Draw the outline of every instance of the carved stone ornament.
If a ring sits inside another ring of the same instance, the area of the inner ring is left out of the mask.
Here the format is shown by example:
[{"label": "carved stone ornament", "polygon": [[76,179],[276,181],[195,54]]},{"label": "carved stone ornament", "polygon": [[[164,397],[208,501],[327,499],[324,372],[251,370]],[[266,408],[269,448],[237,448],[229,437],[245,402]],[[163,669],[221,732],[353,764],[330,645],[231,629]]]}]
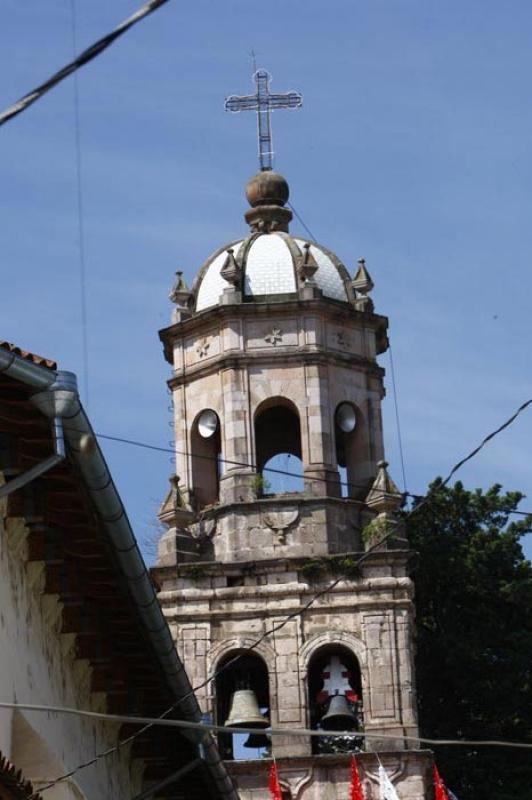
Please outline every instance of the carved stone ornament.
[{"label": "carved stone ornament", "polygon": [[201,359],[207,356],[210,347],[210,343],[205,337],[199,343],[196,349],[196,351],[200,359]]},{"label": "carved stone ornament", "polygon": [[217,520],[215,519],[202,519],[195,523],[189,527],[190,532],[193,538],[199,540],[208,539],[211,540],[215,536]]},{"label": "carved stone ornament", "polygon": [[370,293],[374,287],[373,281],[365,265],[365,259],[361,258],[358,261],[358,268],[352,282],[352,285],[355,290],[362,295],[366,295]]},{"label": "carved stone ornament", "polygon": [[179,307],[177,308],[186,308],[191,297],[191,293],[183,276],[182,271],[177,271],[175,280],[169,295],[169,299]]},{"label": "carved stone ornament", "polygon": [[242,270],[240,266],[237,262],[234,256],[234,250],[230,247],[227,251],[227,256],[221,269],[220,272],[221,277],[236,288],[239,288],[242,276]]},{"label": "carved stone ornament", "polygon": [[281,781],[281,787],[290,790],[293,800],[299,800],[303,794],[303,790],[313,780],[313,768],[296,770],[283,767],[283,778]]},{"label": "carved stone ornament", "polygon": [[274,346],[279,342],[282,341],[282,336],[283,332],[282,329],[273,327],[271,332],[264,337],[264,340],[268,343]]},{"label": "carved stone ornament", "polygon": [[280,511],[271,511],[263,514],[262,519],[265,524],[276,533],[278,542],[280,544],[285,544],[287,531],[289,527],[295,523],[299,518],[299,508],[293,508]]},{"label": "carved stone ornament", "polygon": [[343,331],[339,331],[335,333],[338,346],[345,348],[350,348],[350,339],[347,334]]},{"label": "carved stone ornament", "polygon": [[280,231],[288,232],[288,225],[292,218],[292,212],[288,209],[283,208],[276,206],[260,206],[260,207],[249,209],[245,214],[245,218],[250,226],[252,232],[269,233],[269,232]]},{"label": "carved stone ornament", "polygon": [[303,246],[303,255],[298,260],[297,271],[302,282],[307,283],[313,283],[313,278],[318,269],[318,265],[314,256],[310,248],[312,246],[307,241]]},{"label": "carved stone ornament", "polygon": [[374,511],[380,514],[387,512],[392,514],[398,511],[402,503],[402,494],[390,476],[387,469],[388,465],[387,461],[379,461],[377,465],[378,470],[374,481],[366,497],[366,504]]},{"label": "carved stone ornament", "polygon": [[358,269],[351,283],[352,287],[355,291],[356,296],[355,303],[357,310],[370,312],[374,310],[373,302],[368,295],[374,287],[373,281],[365,265],[365,259],[362,258],[358,260]]}]

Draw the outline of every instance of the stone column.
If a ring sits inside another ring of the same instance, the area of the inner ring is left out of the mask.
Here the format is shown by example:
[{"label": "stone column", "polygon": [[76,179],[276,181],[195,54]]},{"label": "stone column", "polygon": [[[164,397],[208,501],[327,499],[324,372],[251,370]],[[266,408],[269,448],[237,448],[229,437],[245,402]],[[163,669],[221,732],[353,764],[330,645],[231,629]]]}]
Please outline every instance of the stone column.
[{"label": "stone column", "polygon": [[[287,624],[275,639],[276,661],[276,677],[277,691],[272,703],[275,712],[272,716],[272,724],[276,724],[277,728],[302,728],[305,724],[305,708],[306,704],[305,691],[306,684],[304,676],[300,674],[299,665],[299,635],[298,622],[294,621]],[[273,737],[273,754],[277,757],[290,757],[311,755],[311,745],[310,740],[299,736],[288,736],[277,735]]]},{"label": "stone column", "polygon": [[306,491],[316,496],[340,496],[340,487],[338,470],[336,465],[334,435],[331,426],[327,367],[320,365],[310,365],[305,367],[305,377],[307,397],[306,430],[306,451],[304,455],[304,463],[305,487]]},{"label": "stone column", "polygon": [[220,503],[225,504],[253,500],[254,494],[252,489],[254,474],[252,460],[248,411],[249,406],[246,373],[241,369],[232,367],[224,370],[221,375],[223,398],[223,431],[222,456],[224,460],[222,477],[220,481]]},{"label": "stone column", "polygon": [[188,446],[188,428],[189,422],[187,418],[186,407],[186,388],[183,384],[173,389],[174,423],[175,449],[175,473],[179,479],[180,489],[184,504],[188,506],[190,502],[190,491],[192,478],[190,470],[191,466],[188,462],[187,456]]}]

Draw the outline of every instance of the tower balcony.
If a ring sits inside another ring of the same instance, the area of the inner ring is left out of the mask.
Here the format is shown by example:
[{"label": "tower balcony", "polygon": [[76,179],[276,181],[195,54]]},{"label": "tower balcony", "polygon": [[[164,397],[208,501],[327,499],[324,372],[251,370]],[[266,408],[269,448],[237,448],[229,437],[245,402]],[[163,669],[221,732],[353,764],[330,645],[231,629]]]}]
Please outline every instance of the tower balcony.
[{"label": "tower balcony", "polygon": [[267,496],[248,502],[236,502],[204,509],[201,514],[201,521],[194,522],[178,534],[182,537],[188,535],[197,545],[194,560],[226,562],[243,562],[286,557],[302,557],[309,558],[363,550],[361,531],[364,524],[364,504],[354,499],[312,496],[294,493],[282,495]]}]

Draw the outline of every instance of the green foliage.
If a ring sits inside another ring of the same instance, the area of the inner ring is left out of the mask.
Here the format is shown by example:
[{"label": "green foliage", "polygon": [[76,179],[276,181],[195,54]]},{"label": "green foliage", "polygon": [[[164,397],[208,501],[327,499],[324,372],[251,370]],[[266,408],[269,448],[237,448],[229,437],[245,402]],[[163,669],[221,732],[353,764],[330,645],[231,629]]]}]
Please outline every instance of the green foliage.
[{"label": "green foliage", "polygon": [[[430,500],[407,519],[407,532],[411,545],[420,555],[414,577],[416,588],[417,641],[416,669],[421,733],[430,738],[500,739],[532,742],[532,565],[524,557],[520,542],[523,536],[532,530],[532,517],[511,517],[523,496],[517,492],[502,493],[498,484],[486,492],[465,490],[460,482],[447,489],[439,479],[430,486]],[[436,747],[436,756],[444,781],[461,800],[532,800],[532,760],[525,751],[496,748]]]},{"label": "green foliage", "polygon": [[342,577],[353,580],[359,577],[360,571],[356,557],[346,556],[323,556],[309,559],[302,564],[300,571],[305,578],[310,582],[314,582],[324,578],[330,575],[337,577]]},{"label": "green foliage", "polygon": [[333,557],[329,559],[329,568],[332,574],[338,576],[342,576],[349,579],[354,579],[360,577],[360,568],[357,562],[357,559],[350,556],[346,556],[342,557]]},{"label": "green foliage", "polygon": [[323,559],[316,558],[314,559],[310,559],[303,563],[300,569],[302,574],[310,583],[320,579],[323,575],[325,571],[325,565]]},{"label": "green foliage", "polygon": [[257,499],[265,495],[271,487],[270,482],[260,473],[258,473],[253,476],[251,483],[251,487]]},{"label": "green foliage", "polygon": [[386,537],[393,529],[391,524],[388,520],[376,518],[372,520],[362,529],[361,534],[364,545],[373,545]]},{"label": "green foliage", "polygon": [[206,572],[205,567],[199,564],[192,564],[189,566],[187,566],[186,575],[190,578],[195,581],[200,580],[206,576]]}]

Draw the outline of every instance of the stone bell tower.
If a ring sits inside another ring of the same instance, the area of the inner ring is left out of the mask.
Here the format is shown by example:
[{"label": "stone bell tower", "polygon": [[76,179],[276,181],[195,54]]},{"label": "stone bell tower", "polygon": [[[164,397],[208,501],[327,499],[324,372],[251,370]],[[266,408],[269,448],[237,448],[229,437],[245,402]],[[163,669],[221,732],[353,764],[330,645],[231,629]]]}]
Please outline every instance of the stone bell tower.
[{"label": "stone bell tower", "polygon": [[[266,800],[269,756],[275,754],[286,799],[298,800],[346,800],[349,795],[349,753],[358,752],[366,800],[378,798],[377,772],[380,758],[402,800],[430,800],[431,753],[418,749],[413,666],[414,609],[408,547],[396,515],[402,500],[384,461],[381,415],[384,375],[376,357],[387,349],[387,319],[375,313],[370,295],[373,283],[362,259],[353,280],[341,261],[324,246],[289,233],[288,184],[282,176],[265,169],[247,183],[249,234],[222,247],[203,264],[190,291],[179,272],[171,297],[176,306],[171,325],[160,334],[173,373],[169,381],[175,414],[176,473],[159,516],[168,530],[161,539],[155,577],[160,588],[159,596],[193,686],[217,672],[217,677],[196,693],[204,711],[218,724],[258,728],[255,736],[220,734],[219,747],[237,783],[242,800]],[[290,734],[295,729],[349,731],[343,738]],[[288,733],[266,737],[260,730],[269,725]]]}]

